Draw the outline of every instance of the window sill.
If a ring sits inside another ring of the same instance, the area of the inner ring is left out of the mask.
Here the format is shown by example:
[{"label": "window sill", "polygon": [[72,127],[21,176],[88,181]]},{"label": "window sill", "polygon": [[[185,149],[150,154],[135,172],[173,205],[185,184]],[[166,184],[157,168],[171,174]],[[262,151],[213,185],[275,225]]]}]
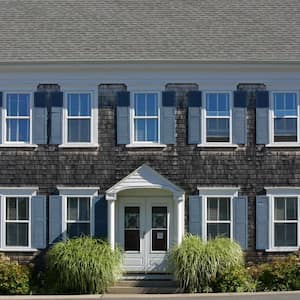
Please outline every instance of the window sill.
[{"label": "window sill", "polygon": [[240,145],[234,144],[227,144],[221,143],[219,144],[214,143],[210,144],[197,144],[197,147],[210,148],[210,147],[215,148],[219,147],[220,148],[236,148]]},{"label": "window sill", "polygon": [[24,248],[20,247],[12,248],[8,247],[10,248],[0,248],[0,251],[3,252],[35,252],[39,250],[35,248]]},{"label": "window sill", "polygon": [[274,248],[264,250],[267,252],[294,252],[299,250],[299,247],[277,247],[279,248]]},{"label": "window sill", "polygon": [[269,147],[270,148],[275,147],[273,148],[278,147],[282,148],[287,147],[300,147],[300,143],[275,143],[271,144],[266,144],[265,147]]},{"label": "window sill", "polygon": [[164,144],[149,144],[138,143],[134,144],[128,144],[127,143],[126,148],[164,148],[168,145]]},{"label": "window sill", "polygon": [[5,143],[4,144],[0,144],[0,148],[10,147],[11,148],[36,148],[39,146],[36,144],[23,144],[15,143],[17,144]]},{"label": "window sill", "polygon": [[62,144],[57,147],[61,148],[98,148],[99,146],[99,144],[87,143],[74,143],[70,144]]}]

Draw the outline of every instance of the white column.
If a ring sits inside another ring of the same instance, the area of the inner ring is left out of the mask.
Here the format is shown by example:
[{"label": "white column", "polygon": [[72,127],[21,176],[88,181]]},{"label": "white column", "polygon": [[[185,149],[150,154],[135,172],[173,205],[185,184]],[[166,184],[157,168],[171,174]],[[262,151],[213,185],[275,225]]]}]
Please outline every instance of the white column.
[{"label": "white column", "polygon": [[108,200],[108,241],[112,248],[113,250],[115,247],[115,200]]},{"label": "white column", "polygon": [[177,230],[177,241],[178,245],[180,244],[184,235],[184,195],[179,195],[181,196],[176,197],[176,204]]}]

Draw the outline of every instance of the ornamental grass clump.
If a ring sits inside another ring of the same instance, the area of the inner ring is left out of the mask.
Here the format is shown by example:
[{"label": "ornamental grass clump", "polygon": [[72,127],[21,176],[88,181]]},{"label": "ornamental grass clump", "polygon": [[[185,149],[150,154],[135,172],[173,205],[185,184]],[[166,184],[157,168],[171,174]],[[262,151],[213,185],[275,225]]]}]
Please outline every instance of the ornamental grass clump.
[{"label": "ornamental grass clump", "polygon": [[108,287],[114,283],[121,272],[121,264],[122,256],[119,249],[113,250],[107,242],[87,237],[79,237],[81,238],[72,239],[57,243],[51,248],[47,254],[47,280],[50,287],[58,292],[79,293],[102,293],[106,291]]},{"label": "ornamental grass clump", "polygon": [[217,238],[204,243],[199,237],[191,235],[186,235],[183,240],[180,246],[175,247],[171,252],[170,257],[170,262],[173,268],[174,273],[182,288],[189,292],[208,292],[213,291],[214,282],[228,270],[238,268],[243,265],[244,261],[243,257],[243,253],[239,245],[229,239],[223,238]]}]

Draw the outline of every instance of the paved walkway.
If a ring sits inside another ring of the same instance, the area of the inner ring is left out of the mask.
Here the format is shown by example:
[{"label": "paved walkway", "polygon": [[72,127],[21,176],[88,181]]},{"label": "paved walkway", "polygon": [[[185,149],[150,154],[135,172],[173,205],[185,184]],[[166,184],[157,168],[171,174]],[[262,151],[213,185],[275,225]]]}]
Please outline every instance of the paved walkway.
[{"label": "paved walkway", "polygon": [[300,300],[300,291],[295,292],[291,292],[257,293],[244,293],[240,294],[236,293],[228,294],[183,294],[161,295],[156,294],[152,295],[97,295],[55,296],[0,296],[0,300],[72,300],[88,300],[93,299],[114,300],[116,299],[129,300],[133,299],[138,300],[150,300],[154,299],[173,300],[184,300],[188,299],[193,300],[193,299],[206,300],[221,300],[225,299],[240,300]]}]

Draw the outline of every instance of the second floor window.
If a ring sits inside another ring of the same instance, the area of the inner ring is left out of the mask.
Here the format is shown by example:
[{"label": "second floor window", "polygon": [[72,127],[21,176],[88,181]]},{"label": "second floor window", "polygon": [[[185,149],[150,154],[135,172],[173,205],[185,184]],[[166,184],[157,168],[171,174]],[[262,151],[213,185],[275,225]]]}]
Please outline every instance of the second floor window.
[{"label": "second floor window", "polygon": [[91,93],[68,93],[67,96],[67,143],[91,143],[91,121],[92,117],[91,112],[92,112],[91,105]]},{"label": "second floor window", "polygon": [[19,143],[30,143],[30,99],[30,94],[26,93],[8,93],[6,96],[6,142]]},{"label": "second floor window", "polygon": [[272,127],[273,131],[273,138],[274,142],[298,142],[298,113],[297,94],[289,92],[277,92],[273,94],[273,123]]},{"label": "second floor window", "polygon": [[231,127],[230,98],[230,93],[216,92],[210,92],[206,93],[205,102],[205,120],[204,129],[205,139],[205,143],[231,143],[231,133],[230,135]]},{"label": "second floor window", "polygon": [[135,93],[134,96],[133,122],[134,134],[133,133],[134,138],[134,142],[141,143],[146,143],[144,142],[153,143],[159,143],[159,101],[157,93]]}]

